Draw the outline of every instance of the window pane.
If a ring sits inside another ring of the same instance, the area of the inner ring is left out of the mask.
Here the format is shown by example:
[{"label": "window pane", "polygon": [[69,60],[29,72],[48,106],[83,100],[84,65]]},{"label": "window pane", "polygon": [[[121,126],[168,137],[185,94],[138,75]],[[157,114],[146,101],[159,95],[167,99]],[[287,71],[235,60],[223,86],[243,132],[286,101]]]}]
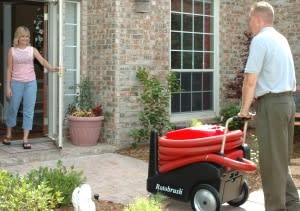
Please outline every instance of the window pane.
[{"label": "window pane", "polygon": [[76,26],[72,25],[68,25],[64,28],[66,28],[65,31],[66,29],[66,34],[68,35],[66,39],[66,45],[68,45],[75,46],[76,44],[77,36],[76,38],[77,33]]},{"label": "window pane", "polygon": [[183,33],[183,49],[186,50],[192,50],[193,48],[193,34],[191,33]]},{"label": "window pane", "polygon": [[64,56],[65,66],[67,69],[76,69],[76,50],[78,50],[74,47],[65,47],[65,52]]},{"label": "window pane", "polygon": [[213,69],[213,53],[205,53],[204,56],[204,68],[207,69]]},{"label": "window pane", "polygon": [[74,86],[74,81],[76,81],[76,71],[65,71],[65,73],[64,82],[65,86],[63,86],[68,88],[64,90],[65,94],[75,94],[75,90],[70,88],[70,87]]},{"label": "window pane", "polygon": [[76,4],[72,3],[66,3],[66,14],[69,14],[66,17],[66,23],[76,24],[75,23],[77,22],[76,13],[77,15],[76,10]]},{"label": "window pane", "polygon": [[213,45],[213,35],[204,34],[206,35],[204,35],[205,39],[205,45],[204,43],[205,47],[205,51],[213,51],[214,46]]},{"label": "window pane", "polygon": [[171,35],[171,48],[174,50],[180,50],[181,48],[181,33],[176,32],[172,32]]},{"label": "window pane", "polygon": [[203,95],[203,110],[212,110],[213,108],[213,97],[212,92],[204,92]]},{"label": "window pane", "polygon": [[181,67],[181,52],[176,52],[172,51],[171,54],[171,68],[174,69],[180,69]]},{"label": "window pane", "polygon": [[197,69],[203,69],[203,53],[195,52],[194,55],[194,68]]},{"label": "window pane", "polygon": [[191,110],[191,94],[189,93],[182,93],[181,96],[181,112],[190,112]]},{"label": "window pane", "polygon": [[203,32],[203,16],[194,16],[194,32]]},{"label": "window pane", "polygon": [[193,93],[192,96],[192,110],[195,111],[201,111],[202,109],[202,94],[200,93]]},{"label": "window pane", "polygon": [[176,94],[172,94],[171,99],[171,112],[180,112],[180,94],[178,93]]},{"label": "window pane", "polygon": [[171,18],[171,29],[174,30],[180,31],[181,29],[181,16],[180,14],[176,14],[172,13]]},{"label": "window pane", "polygon": [[213,0],[205,0],[205,15],[213,15]]},{"label": "window pane", "polygon": [[203,12],[203,1],[195,0],[194,3],[194,14],[202,14]]},{"label": "window pane", "polygon": [[73,103],[74,101],[75,96],[74,95],[70,96],[71,95],[65,95],[64,98],[64,106],[65,104],[64,109],[66,115],[67,113],[68,109],[67,111],[69,105]]},{"label": "window pane", "polygon": [[181,12],[181,1],[179,0],[172,0],[171,3],[172,11],[176,11]]},{"label": "window pane", "polygon": [[181,88],[182,88],[184,92],[191,91],[191,73],[189,72],[185,72],[187,73],[181,73]]},{"label": "window pane", "polygon": [[212,33],[213,31],[213,24],[212,26],[213,22],[213,18],[209,17],[205,17],[205,32],[208,33]]},{"label": "window pane", "polygon": [[192,15],[188,15],[184,14],[183,17],[183,31],[185,31],[192,32],[193,30],[193,17]]},{"label": "window pane", "polygon": [[203,91],[212,91],[213,85],[213,76],[212,72],[204,72],[203,75]]},{"label": "window pane", "polygon": [[183,0],[183,12],[188,13],[192,13],[193,12],[192,7],[193,9],[193,0]]},{"label": "window pane", "polygon": [[203,51],[203,34],[194,34],[194,50],[201,51]]},{"label": "window pane", "polygon": [[186,69],[192,69],[193,67],[192,63],[193,61],[192,62],[193,53],[191,52],[183,52],[183,68]]},{"label": "window pane", "polygon": [[201,91],[202,89],[202,73],[200,72],[194,72],[196,73],[192,73],[192,90],[195,91]]}]

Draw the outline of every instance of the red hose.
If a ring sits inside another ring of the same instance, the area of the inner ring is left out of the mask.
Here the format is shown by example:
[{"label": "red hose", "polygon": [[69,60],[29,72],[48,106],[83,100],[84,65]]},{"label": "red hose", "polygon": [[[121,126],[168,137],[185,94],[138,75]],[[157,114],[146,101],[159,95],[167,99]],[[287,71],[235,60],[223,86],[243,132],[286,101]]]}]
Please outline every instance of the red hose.
[{"label": "red hose", "polygon": [[[192,156],[201,154],[205,154],[214,153],[218,151],[220,151],[221,145],[217,144],[216,145],[212,145],[199,147],[183,148],[175,148],[160,146],[159,144],[159,154],[161,154],[167,156],[165,159],[170,156],[170,157],[174,156],[178,157],[185,156]],[[242,141],[240,140],[235,140],[228,143],[226,143],[226,150],[230,150],[236,148],[242,144]],[[163,159],[163,157],[160,157],[160,159]]]},{"label": "red hose", "polygon": [[[232,151],[225,152],[225,156],[228,158],[232,159],[236,159],[235,160],[241,157],[244,157],[244,152],[241,150],[230,150]],[[169,160],[164,160],[160,159],[159,161],[161,166],[162,165],[169,163],[171,161]],[[182,159],[180,158],[178,158],[177,160]],[[174,160],[171,160],[172,161],[176,160],[176,159],[172,159]],[[185,157],[181,157],[183,158]]]},{"label": "red hose", "polygon": [[239,158],[241,161],[231,159],[227,157],[222,156],[215,154],[209,154],[207,155],[203,155],[185,158],[186,159],[181,159],[165,163],[165,164],[159,166],[159,172],[164,173],[174,169],[194,163],[198,162],[202,162],[202,161],[215,163],[222,166],[229,168],[238,170],[251,173],[255,171],[256,171],[256,164],[253,162],[244,158]]},{"label": "red hose", "polygon": [[[159,146],[158,150],[159,154],[159,171],[162,173],[197,162],[210,162],[229,168],[247,172],[254,172],[256,169],[256,164],[253,162],[244,158],[243,150],[237,149],[242,143],[243,132],[239,130],[231,131],[226,134],[225,156],[218,154],[220,151],[224,133],[219,127],[215,131],[205,128],[203,132],[201,128],[197,130],[189,128],[169,132],[164,136],[159,138]],[[199,139],[195,136],[201,137]],[[208,137],[203,137],[208,135]]]},{"label": "red hose", "polygon": [[[171,138],[168,136],[164,136],[160,137],[159,141],[159,145],[161,146],[172,147],[179,147],[177,148],[186,147],[192,147],[213,145],[217,144],[221,144],[222,141],[224,136],[224,131],[222,135],[211,136],[200,138],[186,139],[188,138],[183,139],[179,139]],[[240,139],[244,133],[240,130],[236,130],[234,131],[230,131],[226,136],[226,143],[227,143],[233,140]]]}]

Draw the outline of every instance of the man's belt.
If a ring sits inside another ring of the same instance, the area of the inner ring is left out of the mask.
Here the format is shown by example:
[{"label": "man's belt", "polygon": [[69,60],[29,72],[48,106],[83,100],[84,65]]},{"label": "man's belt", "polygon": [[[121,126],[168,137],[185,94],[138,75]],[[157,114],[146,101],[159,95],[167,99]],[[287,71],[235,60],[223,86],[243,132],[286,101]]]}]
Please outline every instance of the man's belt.
[{"label": "man's belt", "polygon": [[276,97],[279,96],[277,97],[282,96],[290,96],[294,93],[291,91],[285,91],[287,92],[274,93],[270,92],[256,98],[258,100],[264,97],[268,96],[272,96]]}]

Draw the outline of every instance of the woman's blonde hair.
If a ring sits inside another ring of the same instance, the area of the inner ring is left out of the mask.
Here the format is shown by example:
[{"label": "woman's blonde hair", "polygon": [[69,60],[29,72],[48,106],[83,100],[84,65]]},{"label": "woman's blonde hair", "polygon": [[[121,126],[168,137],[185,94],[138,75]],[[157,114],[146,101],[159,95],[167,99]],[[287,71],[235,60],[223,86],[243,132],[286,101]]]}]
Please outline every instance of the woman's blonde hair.
[{"label": "woman's blonde hair", "polygon": [[[21,36],[26,35],[28,35],[30,38],[30,31],[27,27],[23,26],[19,26],[15,31],[14,35],[13,46],[15,47],[19,44],[19,40]],[[30,45],[30,42],[27,44]]]}]

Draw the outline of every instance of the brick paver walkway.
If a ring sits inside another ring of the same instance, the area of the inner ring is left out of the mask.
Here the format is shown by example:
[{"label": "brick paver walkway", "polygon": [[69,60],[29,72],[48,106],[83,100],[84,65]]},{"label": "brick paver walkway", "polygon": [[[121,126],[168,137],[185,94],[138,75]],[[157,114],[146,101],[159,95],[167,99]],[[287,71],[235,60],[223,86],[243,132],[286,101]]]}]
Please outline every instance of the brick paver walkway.
[{"label": "brick paver walkway", "polygon": [[[136,197],[149,195],[146,189],[146,182],[148,170],[148,164],[143,161],[114,153],[115,148],[106,144],[101,144],[91,147],[80,147],[68,145],[62,150],[58,150],[52,147],[45,149],[45,143],[41,142],[41,146],[37,142],[32,144],[33,148],[40,147],[39,150],[25,151],[24,150],[18,151],[21,146],[10,146],[11,149],[0,144],[0,168],[8,170],[12,172],[26,173],[32,169],[41,166],[55,167],[57,160],[62,160],[64,165],[69,166],[73,165],[77,168],[84,171],[84,173],[87,178],[87,183],[91,185],[93,193],[99,193],[101,199],[109,200],[115,202],[126,204],[133,201]],[[224,204],[221,211],[264,211],[263,198],[262,190],[251,193],[248,201],[239,208],[234,208]],[[168,205],[168,211],[192,211],[190,203],[184,203],[170,199]],[[300,158],[292,160],[291,170],[297,187],[300,189]]]}]

